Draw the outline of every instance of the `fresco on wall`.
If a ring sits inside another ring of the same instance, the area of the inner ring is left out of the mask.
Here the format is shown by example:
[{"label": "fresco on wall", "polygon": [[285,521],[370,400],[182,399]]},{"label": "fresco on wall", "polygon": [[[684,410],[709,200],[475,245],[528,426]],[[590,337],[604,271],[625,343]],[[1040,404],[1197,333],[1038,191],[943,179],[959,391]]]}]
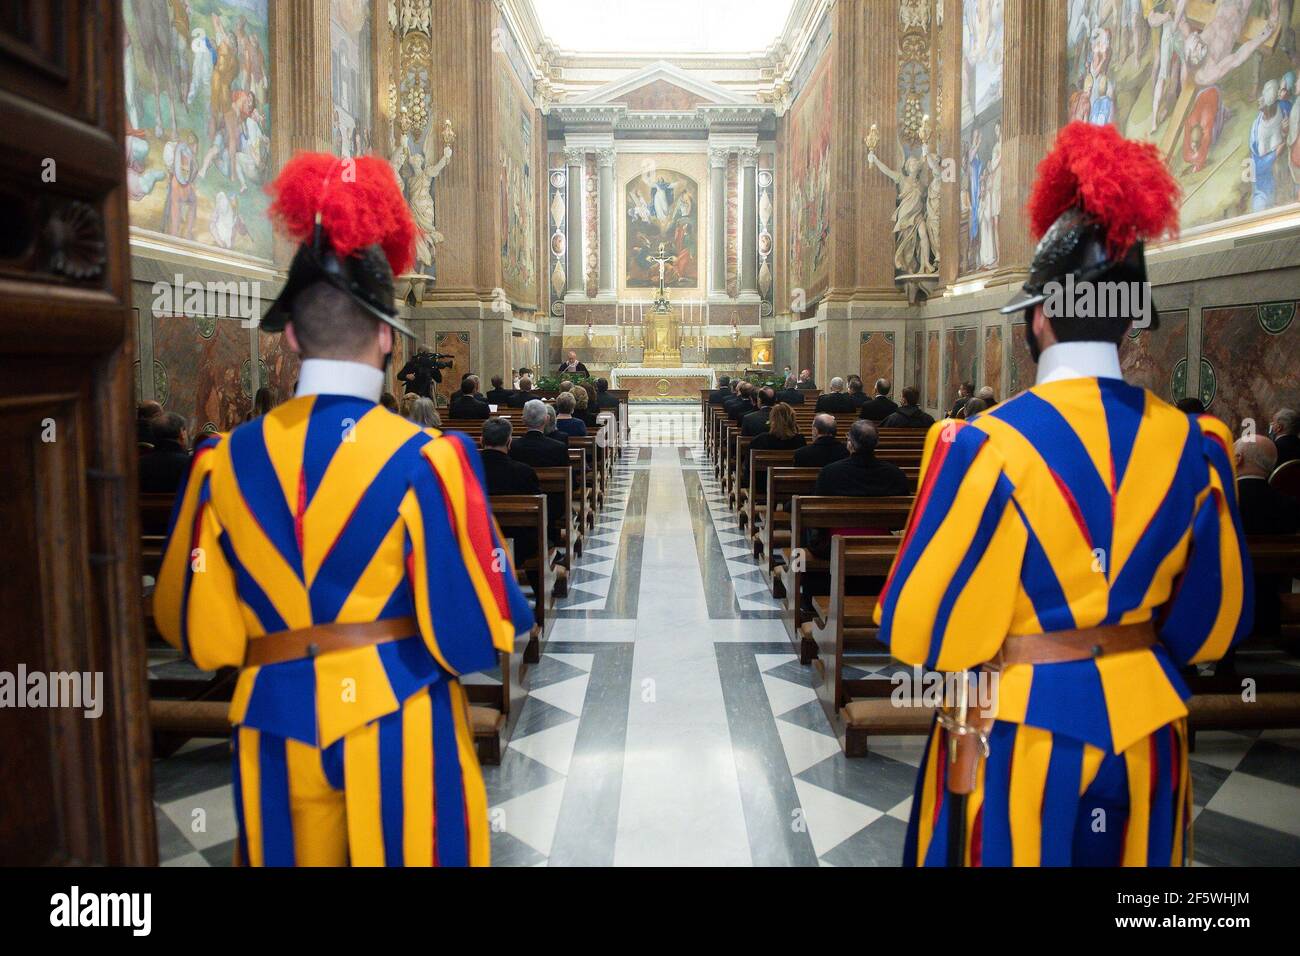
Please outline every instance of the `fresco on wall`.
[{"label": "fresco on wall", "polygon": [[261,378],[262,384],[274,389],[277,401],[285,401],[292,397],[299,373],[301,363],[297,354],[291,351],[280,332],[270,333],[259,330],[259,360],[262,372]]},{"label": "fresco on wall", "polygon": [[[788,139],[789,177],[788,259],[790,264],[789,285],[796,309],[801,311],[812,305],[828,286],[829,268],[831,144],[833,126],[831,53],[826,53],[815,67],[789,113]],[[801,308],[798,293],[801,288],[803,292]]]},{"label": "fresco on wall", "polygon": [[858,373],[863,380],[867,394],[871,394],[874,383],[878,378],[894,379],[895,337],[893,332],[863,332],[861,335]]},{"label": "fresco on wall", "polygon": [[670,288],[696,288],[699,283],[699,257],[698,234],[700,197],[697,181],[682,171],[651,164],[643,174],[638,174],[624,185],[624,198],[627,220],[625,264],[626,272],[625,280],[627,288],[656,288],[659,280],[659,265],[650,258],[659,254],[659,245],[664,245],[664,256],[674,257],[665,265],[665,287]]},{"label": "fresco on wall", "polygon": [[1120,346],[1120,359],[1125,381],[1149,389],[1165,401],[1175,402],[1186,396],[1188,352],[1189,314],[1187,310],[1161,311],[1159,328],[1155,330],[1131,330]]},{"label": "fresco on wall", "polygon": [[1300,181],[1300,125],[1290,119],[1300,62],[1296,36],[1300,29],[1300,9],[1290,0],[1145,0],[1141,3],[1119,3],[1114,0],[1070,0],[1068,28],[1068,118],[1115,125],[1124,135],[1156,142],[1183,190],[1182,227],[1189,229],[1294,203]]},{"label": "fresco on wall", "polygon": [[332,105],[331,140],[335,155],[349,157],[365,155],[371,152],[372,116],[371,0],[330,0],[331,80]]},{"label": "fresco on wall", "polygon": [[981,358],[979,344],[979,330],[975,328],[956,328],[945,331],[945,372],[943,380],[945,391],[940,400],[940,404],[947,411],[956,399],[958,386],[962,383],[976,383]]},{"label": "fresco on wall", "polygon": [[252,376],[249,331],[240,320],[202,316],[155,314],[152,329],[156,396],[165,409],[183,415],[195,433],[229,430],[244,420],[252,409]]},{"label": "fresco on wall", "polygon": [[1007,397],[1013,396],[1033,386],[1036,380],[1037,366],[1030,352],[1026,336],[1025,323],[1012,323],[1009,328],[1010,359],[1009,368],[1009,379]]},{"label": "fresco on wall", "polygon": [[1283,407],[1300,408],[1300,382],[1296,378],[1294,357],[1300,347],[1300,326],[1296,321],[1300,303],[1288,301],[1274,303],[1202,310],[1202,354],[1200,365],[1200,397],[1209,412],[1224,420],[1236,432],[1244,418],[1254,418],[1258,431],[1265,432],[1274,412]]},{"label": "fresco on wall", "polygon": [[265,212],[269,201],[262,188],[270,174],[269,45],[267,29],[267,0],[191,0],[183,4],[166,0],[129,0],[125,5],[124,65],[127,124],[125,147],[131,225],[174,239],[270,259],[273,233]]},{"label": "fresco on wall", "polygon": [[963,15],[961,114],[961,192],[960,269],[963,274],[995,268],[999,262],[998,229],[1001,214],[1003,47],[1003,0],[964,0]]},{"label": "fresco on wall", "polygon": [[505,58],[498,56],[496,67],[497,92],[498,174],[498,213],[500,217],[500,254],[504,288],[512,300],[521,304],[535,305],[537,301],[537,248],[534,121],[534,107],[528,96],[518,84]]},{"label": "fresco on wall", "polygon": [[1003,341],[1002,328],[998,326],[991,326],[984,329],[983,364],[983,374],[982,385],[991,387],[996,398],[1001,399],[1005,397],[1002,390],[1003,366]]}]

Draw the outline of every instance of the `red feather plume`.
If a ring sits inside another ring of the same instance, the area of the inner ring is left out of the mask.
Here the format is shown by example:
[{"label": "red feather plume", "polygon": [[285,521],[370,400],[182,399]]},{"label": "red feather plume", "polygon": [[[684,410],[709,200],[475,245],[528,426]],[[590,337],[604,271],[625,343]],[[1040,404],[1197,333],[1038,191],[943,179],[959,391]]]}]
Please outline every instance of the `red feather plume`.
[{"label": "red feather plume", "polygon": [[1177,235],[1181,192],[1153,144],[1123,138],[1113,126],[1098,126],[1075,120],[1060,131],[1052,151],[1041,161],[1028,208],[1035,237],[1041,237],[1064,211],[1078,206],[1106,227],[1108,253],[1115,260],[1123,257],[1137,240],[1153,240],[1165,234]]},{"label": "red feather plume", "polygon": [[311,240],[319,213],[322,228],[336,252],[345,257],[372,244],[380,244],[395,275],[401,275],[412,268],[417,228],[391,166],[377,157],[359,157],[348,161],[325,153],[299,153],[292,158],[266,190],[273,198],[270,214],[286,234],[302,243]]}]

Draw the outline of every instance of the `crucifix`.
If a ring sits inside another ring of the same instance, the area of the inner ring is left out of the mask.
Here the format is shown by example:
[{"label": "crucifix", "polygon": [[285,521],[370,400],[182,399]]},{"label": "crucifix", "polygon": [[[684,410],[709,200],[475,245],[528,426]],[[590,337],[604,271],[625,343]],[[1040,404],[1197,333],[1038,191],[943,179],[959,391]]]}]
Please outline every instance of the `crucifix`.
[{"label": "crucifix", "polygon": [[677,255],[667,255],[665,251],[665,243],[659,243],[658,254],[647,257],[649,261],[657,263],[659,267],[659,283],[655,307],[655,311],[666,311],[668,302],[666,294],[665,281],[665,267],[676,260]]}]

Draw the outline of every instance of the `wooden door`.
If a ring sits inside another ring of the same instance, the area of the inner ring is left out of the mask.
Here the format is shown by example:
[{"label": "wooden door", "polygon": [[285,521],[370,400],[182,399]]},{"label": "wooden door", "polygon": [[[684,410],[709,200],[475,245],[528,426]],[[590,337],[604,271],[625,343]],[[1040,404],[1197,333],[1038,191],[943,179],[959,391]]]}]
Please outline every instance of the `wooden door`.
[{"label": "wooden door", "polygon": [[[4,0],[0,2],[0,673],[91,675],[79,689],[94,696],[94,675],[102,675],[98,699],[103,713],[86,717],[88,699],[81,708],[0,706],[0,864],[147,864],[155,861],[135,493],[133,348],[126,304],[129,284],[123,124],[121,0]],[[71,694],[74,684],[66,679],[48,686]]]}]

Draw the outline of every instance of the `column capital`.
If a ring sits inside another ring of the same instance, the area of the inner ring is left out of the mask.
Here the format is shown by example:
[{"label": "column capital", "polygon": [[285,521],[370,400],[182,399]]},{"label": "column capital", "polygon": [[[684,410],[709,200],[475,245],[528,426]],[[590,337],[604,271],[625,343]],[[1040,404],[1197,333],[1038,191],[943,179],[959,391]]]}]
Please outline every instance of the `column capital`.
[{"label": "column capital", "polygon": [[565,148],[564,153],[566,166],[582,166],[584,163],[586,150],[581,148]]},{"label": "column capital", "polygon": [[742,167],[756,167],[759,155],[759,150],[757,146],[740,147],[736,151],[739,156]]},{"label": "column capital", "polygon": [[709,156],[709,164],[711,168],[725,168],[732,149],[728,147],[714,146],[710,146],[708,154]]},{"label": "column capital", "polygon": [[595,152],[598,166],[603,168],[608,167],[613,167],[616,159],[616,149],[612,147],[598,148]]}]

